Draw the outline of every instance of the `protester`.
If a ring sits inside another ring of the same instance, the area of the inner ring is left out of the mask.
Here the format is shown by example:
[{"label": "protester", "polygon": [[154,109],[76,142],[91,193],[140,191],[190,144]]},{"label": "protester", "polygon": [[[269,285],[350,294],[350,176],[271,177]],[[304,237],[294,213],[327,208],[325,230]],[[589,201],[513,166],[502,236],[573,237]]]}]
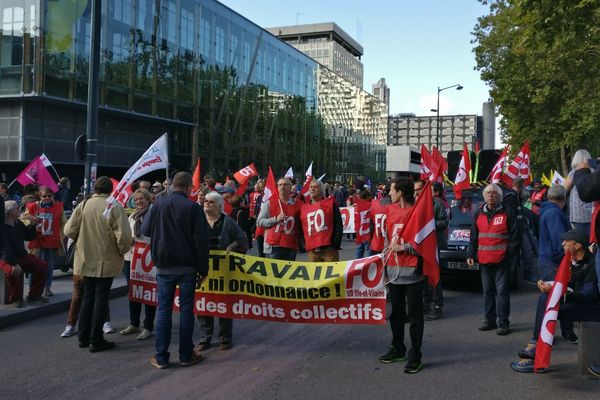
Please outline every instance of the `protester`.
[{"label": "protester", "polygon": [[379,358],[380,363],[389,363],[403,361],[407,359],[406,347],[404,343],[404,326],[406,322],[411,323],[409,327],[411,347],[408,353],[408,360],[403,372],[411,374],[418,373],[422,368],[422,355],[421,351],[424,328],[424,321],[422,296],[425,277],[423,273],[423,260],[415,251],[409,243],[404,243],[398,236],[399,231],[407,223],[409,214],[414,204],[414,188],[412,180],[405,178],[393,180],[390,187],[391,204],[387,207],[386,216],[386,232],[389,239],[392,252],[387,261],[386,272],[391,301],[392,310],[388,320],[392,333],[392,342],[387,353]]},{"label": "protester", "polygon": [[[449,222],[449,217],[446,204],[442,198],[443,186],[436,182],[432,186],[435,226],[437,242],[437,250],[439,255],[439,250],[445,247],[446,239],[446,232]],[[444,317],[443,311],[444,301],[442,283],[441,278],[435,287],[431,287],[429,284],[425,284],[423,295],[423,311],[428,314],[426,320],[436,320]],[[425,185],[425,180],[418,180],[414,182],[414,189],[415,199],[418,199]]]},{"label": "protester", "polygon": [[547,188],[543,185],[539,179],[535,179],[533,183],[534,184],[533,189],[534,190],[531,196],[531,209],[535,214],[539,215],[541,211],[541,207],[543,202],[547,200]]},{"label": "protester", "polygon": [[6,183],[2,182],[0,182],[0,198],[5,201],[12,200],[13,200],[11,195],[8,192],[8,186]]},{"label": "protester", "polygon": [[252,237],[251,222],[249,216],[249,210],[245,202],[245,198],[240,195],[235,194],[230,197],[230,203],[232,207],[231,217],[238,225],[246,235],[247,240],[249,249],[251,247]]},{"label": "protester", "polygon": [[59,181],[58,186],[59,190],[55,193],[55,200],[62,203],[64,211],[71,211],[73,206],[72,203],[72,199],[70,191],[70,181],[68,177],[62,177]]},{"label": "protester", "polygon": [[31,273],[31,282],[27,299],[28,304],[39,304],[48,302],[48,298],[42,295],[44,288],[48,266],[47,262],[33,255],[27,253],[24,246],[25,241],[33,240],[36,235],[36,224],[33,216],[26,214],[20,216],[19,207],[16,201],[6,201],[4,209],[4,221],[5,257],[2,266],[5,273],[8,290],[8,303],[15,307],[23,307],[23,272]]},{"label": "protester", "polygon": [[149,215],[145,217],[141,229],[141,234],[150,237],[152,259],[156,268],[156,280],[158,292],[158,302],[156,326],[156,353],[150,360],[151,365],[162,370],[169,365],[169,347],[171,339],[173,303],[177,286],[179,286],[180,325],[179,330],[179,358],[181,366],[190,366],[202,360],[200,352],[194,350],[193,340],[194,318],[194,301],[196,282],[200,283],[208,273],[209,230],[206,219],[201,207],[188,199],[193,187],[191,174],[179,171],[173,178],[173,192],[164,198],[157,200],[150,210]]},{"label": "protester", "polygon": [[40,200],[40,185],[34,183],[25,185],[24,190],[24,194],[21,200],[21,210],[24,211],[27,205],[32,202],[36,202]]},{"label": "protester", "polygon": [[289,178],[280,178],[277,182],[278,193],[277,210],[273,211],[270,208],[270,201],[263,202],[257,220],[257,226],[265,228],[264,243],[264,253],[270,258],[284,260],[295,261],[298,247],[300,205],[291,196],[291,190],[292,184]]},{"label": "protester", "polygon": [[390,187],[390,183],[386,183],[382,192],[382,198],[371,202],[370,218],[371,220],[371,237],[369,247],[369,256],[381,253],[385,247],[386,235],[385,231],[386,207],[392,202],[389,195]]},{"label": "protester", "polygon": [[363,258],[365,254],[369,254],[370,230],[370,213],[372,197],[371,192],[367,189],[363,189],[359,194],[356,202],[354,208],[355,234],[355,243],[356,247],[355,252],[355,258],[358,259]]},{"label": "protester", "polygon": [[[264,238],[265,228],[257,225],[255,229],[254,236],[257,246],[257,252],[259,257],[265,257],[264,248]],[[265,183],[266,183],[264,179],[259,179],[256,184],[255,189],[261,194],[256,197],[256,203],[255,210],[254,214],[258,217],[262,203],[262,196],[264,195]]]},{"label": "protester", "polygon": [[566,203],[566,190],[561,185],[554,185],[548,191],[548,201],[543,203],[541,207],[539,229],[540,234],[539,245],[539,255],[538,264],[542,279],[546,281],[551,281],[554,277],[558,267],[564,255],[561,236],[565,232],[569,230],[569,224],[563,210]]},{"label": "protester", "polygon": [[53,269],[58,265],[59,257],[64,256],[64,251],[62,241],[62,230],[67,220],[63,210],[63,203],[54,201],[54,195],[51,189],[46,187],[41,187],[41,201],[37,202],[30,202],[27,206],[27,211],[36,221],[36,235],[34,239],[30,241],[28,246],[32,254],[46,261],[48,264],[44,295],[48,297],[53,296],[52,288],[53,274]]},{"label": "protester", "polygon": [[590,153],[587,150],[581,149],[576,151],[572,158],[571,167],[572,168],[565,180],[564,186],[569,193],[569,221],[574,229],[579,229],[589,234],[590,234],[590,229],[592,214],[592,202],[585,202],[580,197],[578,189],[574,184],[573,176],[574,177],[576,167],[581,163],[591,159]]},{"label": "protester", "polygon": [[305,245],[308,255],[309,262],[322,262],[339,261],[339,253],[343,232],[343,225],[339,208],[335,205],[332,197],[325,199],[323,193],[322,183],[314,179],[310,184],[309,190],[311,201],[302,205],[300,215]]},{"label": "protester", "polygon": [[[538,244],[533,235],[532,229],[529,222],[534,218],[535,214],[525,207],[523,198],[524,184],[523,179],[518,177],[513,180],[513,189],[517,195],[517,212],[516,217],[519,230],[520,244],[517,255],[514,259],[516,268],[522,266],[524,280],[530,283],[536,283],[539,277],[534,260],[534,256],[536,256],[538,251]],[[527,214],[531,214],[530,218]]]},{"label": "protester", "polygon": [[483,290],[485,318],[479,330],[484,331],[496,329],[498,335],[509,335],[510,298],[509,291],[509,275],[511,258],[516,253],[518,246],[518,228],[513,214],[506,211],[501,200],[502,190],[497,184],[490,184],[483,190],[484,204],[475,214],[471,231],[470,243],[467,253],[467,264],[472,267],[477,256],[480,268]]},{"label": "protester", "polygon": [[223,197],[224,201],[224,206],[223,204],[224,209],[224,213],[230,216],[232,212],[233,208],[230,202],[230,198],[234,195],[235,191],[236,190],[229,185],[219,185],[219,183],[216,187],[216,192],[220,194]]},{"label": "protester", "polygon": [[113,190],[113,186],[110,178],[103,176],[98,178],[94,185],[93,196],[80,205],[76,207],[64,228],[64,234],[72,239],[77,241],[74,260],[74,274],[83,277],[83,297],[79,322],[79,346],[83,348],[90,347],[90,352],[94,353],[111,349],[115,347],[114,343],[105,340],[103,336],[103,327],[108,306],[109,294],[113,279],[122,271],[124,256],[131,246],[132,236],[125,211],[119,203],[114,203],[106,218],[103,214],[107,207],[106,200]]},{"label": "protester", "polygon": [[155,196],[163,190],[162,184],[158,181],[155,181],[152,185],[151,190],[152,192]]},{"label": "protester", "polygon": [[[570,271],[571,270],[568,288],[560,305],[557,317],[562,326],[568,326],[572,329],[574,321],[597,321],[599,316],[600,308],[598,285],[593,256],[588,250],[588,234],[581,230],[572,230],[562,234],[564,252],[570,255],[571,259]],[[534,362],[538,338],[542,327],[549,294],[554,283],[539,280],[538,287],[541,293],[538,300],[535,319],[535,325],[533,331],[533,336],[527,347],[519,352],[520,360],[511,364],[512,369],[518,372],[534,372]],[[568,340],[572,343],[577,343],[577,338],[572,331],[571,336]],[[535,372],[546,372],[547,370],[539,370]]]},{"label": "protester", "polygon": [[[248,246],[246,235],[233,219],[224,213],[224,198],[216,192],[212,192],[206,195],[206,199],[204,205],[204,211],[209,227],[208,239],[211,250],[224,250],[228,252],[234,251],[240,253],[246,253]],[[199,315],[198,318],[201,328],[201,338],[198,347],[200,351],[204,350],[210,347],[214,329],[214,317]],[[232,337],[232,330],[233,320],[226,318],[219,318],[219,337],[221,350],[228,350],[233,346]]]},{"label": "protester", "polygon": [[[119,333],[123,335],[129,335],[139,333],[136,337],[137,340],[145,340],[153,336],[156,307],[148,304],[144,305],[145,311],[145,318],[143,322],[144,328],[140,333],[140,321],[142,305],[140,302],[134,301],[129,298],[129,314],[130,324]],[[132,194],[135,204],[135,211],[129,216],[128,220],[133,237],[133,242],[150,243],[150,238],[141,234],[141,226],[151,206],[152,194],[145,189],[138,189]],[[131,262],[133,254],[133,249],[131,249],[124,255],[123,274],[127,283],[129,290],[131,290],[130,283]]]}]

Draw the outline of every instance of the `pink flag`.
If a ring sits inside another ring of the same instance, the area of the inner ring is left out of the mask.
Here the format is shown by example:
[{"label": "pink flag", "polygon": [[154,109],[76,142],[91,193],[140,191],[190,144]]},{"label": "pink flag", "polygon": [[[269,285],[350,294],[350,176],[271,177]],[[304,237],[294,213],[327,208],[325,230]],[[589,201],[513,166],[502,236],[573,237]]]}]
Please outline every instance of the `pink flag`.
[{"label": "pink flag", "polygon": [[45,166],[43,160],[38,156],[32,160],[28,166],[17,176],[16,181],[17,181],[24,186],[28,184],[36,183],[43,186],[50,188],[53,192],[57,192],[58,188],[54,180]]},{"label": "pink flag", "polygon": [[555,280],[547,299],[546,308],[536,347],[534,366],[535,372],[549,368],[555,329],[561,300],[567,289],[570,278],[570,270],[571,258],[569,253],[566,253],[562,260],[555,277]]}]

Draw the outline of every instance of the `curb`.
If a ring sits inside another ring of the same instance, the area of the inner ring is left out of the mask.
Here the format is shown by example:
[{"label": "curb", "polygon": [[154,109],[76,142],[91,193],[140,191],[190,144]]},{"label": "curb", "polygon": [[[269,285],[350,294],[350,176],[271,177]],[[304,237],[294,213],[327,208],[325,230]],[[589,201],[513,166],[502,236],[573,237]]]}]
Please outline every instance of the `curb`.
[{"label": "curb", "polygon": [[[0,330],[37,319],[68,311],[71,300],[70,298],[68,299],[59,301],[35,307],[11,314],[0,318]],[[111,299],[124,296],[128,294],[128,286],[121,286],[110,289],[109,298]]]}]

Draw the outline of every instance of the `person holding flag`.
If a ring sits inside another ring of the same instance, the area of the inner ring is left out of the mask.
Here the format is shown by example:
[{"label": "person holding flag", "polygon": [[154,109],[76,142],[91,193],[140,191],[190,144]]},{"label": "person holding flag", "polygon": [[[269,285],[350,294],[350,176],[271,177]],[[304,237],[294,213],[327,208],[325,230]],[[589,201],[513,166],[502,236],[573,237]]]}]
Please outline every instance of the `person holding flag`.
[{"label": "person holding flag", "polygon": [[[291,196],[292,181],[288,178],[280,178],[277,182],[277,192],[273,192],[267,202],[263,200],[257,222],[257,226],[265,228],[264,243],[264,252],[269,258],[293,261],[295,261],[298,247],[300,203],[296,202]],[[267,186],[271,186],[272,176],[272,172],[269,168],[269,176],[267,180]],[[274,188],[269,188],[270,192]]]},{"label": "person holding flag", "polygon": [[382,198],[371,202],[370,216],[371,224],[371,230],[370,228],[371,235],[368,255],[370,256],[381,253],[385,247],[386,234],[385,231],[386,209],[391,202],[389,195],[390,187],[390,183],[386,182],[382,191]]},{"label": "person holding flag", "polygon": [[304,237],[305,247],[308,254],[308,258],[309,262],[322,262],[339,261],[339,253],[343,232],[343,224],[339,208],[335,205],[333,197],[324,198],[323,183],[317,180],[313,180],[310,184],[310,201],[301,206],[300,217]]},{"label": "person holding flag", "polygon": [[502,189],[496,184],[490,184],[483,190],[484,204],[475,214],[471,230],[470,243],[467,253],[467,263],[470,267],[474,266],[475,258],[477,258],[480,266],[484,300],[485,318],[479,331],[488,331],[498,328],[497,334],[503,336],[509,334],[510,299],[509,290],[509,274],[511,257],[515,254],[519,246],[518,237],[518,228],[513,214],[506,211],[501,200],[502,196]]},{"label": "person holding flag", "polygon": [[[538,288],[541,293],[538,300],[532,339],[525,349],[519,351],[520,360],[511,364],[512,369],[517,372],[534,372],[541,373],[548,372],[556,318],[563,324],[573,325],[574,321],[596,321],[600,306],[598,286],[594,258],[587,248],[589,240],[588,234],[579,230],[572,230],[562,234],[565,255],[553,282],[538,281]],[[552,303],[553,299],[559,300],[555,304]]]}]

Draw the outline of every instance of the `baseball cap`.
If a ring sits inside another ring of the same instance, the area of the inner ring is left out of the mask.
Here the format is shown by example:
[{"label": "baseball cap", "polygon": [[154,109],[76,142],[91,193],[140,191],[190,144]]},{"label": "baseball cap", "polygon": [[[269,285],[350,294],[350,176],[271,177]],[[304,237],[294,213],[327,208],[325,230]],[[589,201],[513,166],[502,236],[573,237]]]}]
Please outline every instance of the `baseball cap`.
[{"label": "baseball cap", "polygon": [[153,187],[162,187],[162,184],[160,182],[156,181],[155,181],[152,186]]},{"label": "baseball cap", "polygon": [[562,234],[561,237],[564,240],[572,240],[586,247],[589,243],[589,236],[586,232],[579,230],[571,230]]}]

